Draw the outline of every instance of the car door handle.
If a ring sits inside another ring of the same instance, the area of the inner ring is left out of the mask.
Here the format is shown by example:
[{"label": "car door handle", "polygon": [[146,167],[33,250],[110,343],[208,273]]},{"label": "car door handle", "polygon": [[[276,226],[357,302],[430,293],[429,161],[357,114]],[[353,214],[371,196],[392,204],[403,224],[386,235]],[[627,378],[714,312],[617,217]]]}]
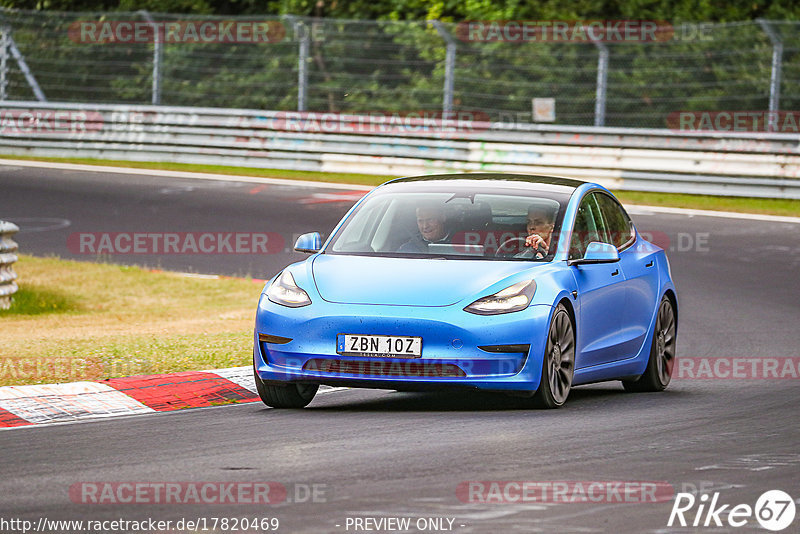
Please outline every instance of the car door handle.
[{"label": "car door handle", "polygon": [[615,271],[611,273],[611,276],[615,276],[619,274],[619,269],[616,269]]},{"label": "car door handle", "polygon": [[654,264],[654,262],[652,260],[646,264],[645,267],[648,268],[653,266]]}]

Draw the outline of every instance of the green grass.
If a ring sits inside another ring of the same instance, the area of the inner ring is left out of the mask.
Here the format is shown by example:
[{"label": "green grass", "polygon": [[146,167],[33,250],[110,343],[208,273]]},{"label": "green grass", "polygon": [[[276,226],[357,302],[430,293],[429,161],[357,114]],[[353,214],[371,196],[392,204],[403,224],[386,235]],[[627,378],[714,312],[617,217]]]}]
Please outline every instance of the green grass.
[{"label": "green grass", "polygon": [[376,186],[399,176],[381,176],[352,173],[331,173],[312,171],[302,171],[240,167],[235,167],[220,165],[208,165],[164,162],[143,162],[81,158],[52,158],[0,155],[0,159],[11,159],[33,161],[45,161],[61,163],[69,163],[86,165],[115,166],[134,168],[220,174],[236,176],[249,176],[303,180]]},{"label": "green grass", "polygon": [[614,191],[614,193],[623,203],[696,209],[789,216],[800,217],[800,200],[755,198],[745,197],[729,197],[667,193],[660,193],[625,191]]},{"label": "green grass", "polygon": [[10,309],[0,310],[0,317],[24,316],[29,315],[37,315],[53,313],[63,313],[79,309],[78,305],[69,296],[57,291],[37,288],[32,288],[22,287],[13,296]]},{"label": "green grass", "polygon": [[[95,364],[95,370],[102,367],[102,372],[94,372],[100,378],[146,374],[153,374],[232,367],[246,365],[252,361],[252,328],[241,331],[199,332],[191,334],[183,334],[179,332],[129,334],[116,336],[112,339],[92,337],[69,342],[60,352],[59,357],[78,360],[82,359]],[[255,310],[255,299],[251,308]]]},{"label": "green grass", "polygon": [[[175,163],[141,162],[79,158],[50,158],[7,156],[0,156],[0,158],[94,165],[104,165],[148,169],[211,173],[235,176],[249,176],[305,180],[375,186],[397,177],[349,173],[333,173],[237,167]],[[697,209],[790,216],[800,216],[800,200],[732,197],[667,193],[624,191],[613,191],[623,203]]]},{"label": "green grass", "polygon": [[0,385],[46,383],[101,379],[138,374],[153,374],[248,365],[252,362],[253,321],[261,284],[247,279],[214,279],[190,278],[167,272],[153,272],[135,267],[19,255],[19,260],[14,266],[20,288],[10,309],[0,312]]}]

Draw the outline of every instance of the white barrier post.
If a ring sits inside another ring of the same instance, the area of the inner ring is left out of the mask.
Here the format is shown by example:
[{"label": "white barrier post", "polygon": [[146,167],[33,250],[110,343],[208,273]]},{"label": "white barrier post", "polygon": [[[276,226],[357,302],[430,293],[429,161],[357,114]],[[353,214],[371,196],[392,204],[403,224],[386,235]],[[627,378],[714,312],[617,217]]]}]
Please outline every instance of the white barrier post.
[{"label": "white barrier post", "polygon": [[19,227],[10,222],[0,221],[0,309],[6,309],[10,308],[13,294],[17,291],[18,287],[15,281],[18,277],[11,266],[19,259],[16,254],[18,247],[17,243],[11,237],[19,231]]}]

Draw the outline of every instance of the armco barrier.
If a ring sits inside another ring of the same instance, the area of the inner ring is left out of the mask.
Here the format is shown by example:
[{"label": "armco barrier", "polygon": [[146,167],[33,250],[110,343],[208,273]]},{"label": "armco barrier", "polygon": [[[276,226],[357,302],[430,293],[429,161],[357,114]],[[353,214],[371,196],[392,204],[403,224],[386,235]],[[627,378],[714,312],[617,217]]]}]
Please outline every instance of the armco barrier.
[{"label": "armco barrier", "polygon": [[16,292],[18,288],[16,282],[17,276],[12,267],[17,260],[16,252],[18,248],[17,244],[12,238],[19,230],[18,226],[10,222],[0,221],[0,309],[8,309],[11,304],[12,295]]},{"label": "armco barrier", "polygon": [[4,102],[0,107],[0,154],[55,157],[65,156],[140,161],[161,161],[316,171],[398,175],[479,171],[553,174],[596,181],[615,189],[800,199],[800,135],[758,132],[681,132],[670,130],[556,126],[479,122],[438,122],[422,119],[404,119],[399,126],[387,115],[357,115],[208,108]]}]

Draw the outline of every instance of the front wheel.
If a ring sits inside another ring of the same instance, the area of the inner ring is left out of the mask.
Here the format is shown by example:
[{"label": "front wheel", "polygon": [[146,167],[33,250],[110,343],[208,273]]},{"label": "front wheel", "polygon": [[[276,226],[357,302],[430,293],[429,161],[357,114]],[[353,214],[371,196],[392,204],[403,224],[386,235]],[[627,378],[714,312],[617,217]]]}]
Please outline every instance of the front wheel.
[{"label": "front wheel", "polygon": [[268,406],[275,408],[302,408],[308,405],[313,399],[319,387],[319,384],[306,384],[290,383],[283,385],[264,384],[254,369],[254,377],[257,391],[263,403]]},{"label": "front wheel", "polygon": [[542,373],[539,387],[533,398],[534,407],[549,409],[561,407],[565,403],[570,391],[574,374],[575,356],[575,340],[574,327],[567,311],[563,304],[558,304],[550,324],[542,367]]},{"label": "front wheel", "polygon": [[622,381],[625,390],[633,392],[652,392],[663,391],[670,383],[675,360],[676,344],[676,320],[673,306],[669,298],[665,295],[661,300],[657,314],[650,354],[647,366],[643,374],[635,381]]}]

